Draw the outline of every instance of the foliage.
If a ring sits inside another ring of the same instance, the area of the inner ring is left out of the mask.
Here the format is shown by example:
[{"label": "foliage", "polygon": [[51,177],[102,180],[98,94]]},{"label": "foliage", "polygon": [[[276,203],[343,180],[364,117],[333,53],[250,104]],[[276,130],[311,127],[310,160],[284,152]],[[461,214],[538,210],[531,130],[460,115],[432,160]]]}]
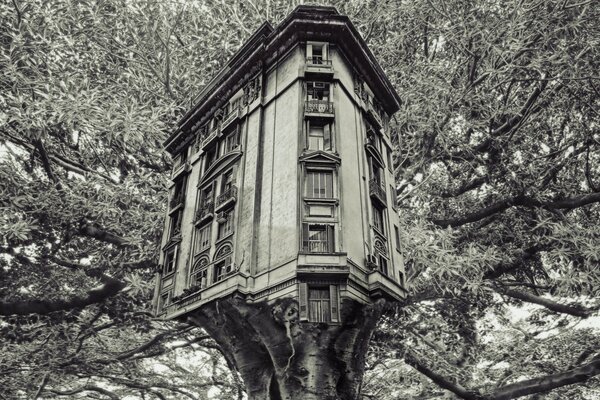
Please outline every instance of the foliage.
[{"label": "foliage", "polygon": [[[514,382],[566,372],[587,364],[598,375],[598,332],[600,157],[598,128],[600,40],[598,6],[594,1],[477,1],[449,0],[381,1],[356,0],[332,3],[358,27],[404,101],[392,124],[397,145],[394,157],[401,210],[403,252],[409,269],[413,295],[403,306],[392,307],[375,335],[364,390],[365,398],[447,398],[449,389],[455,396],[516,396]],[[224,374],[215,344],[191,327],[164,325],[148,317],[151,282],[157,260],[170,164],[160,146],[194,95],[263,21],[279,22],[296,5],[291,2],[263,0],[232,2],[214,0],[176,2],[108,0],[100,2],[55,0],[18,2],[0,3],[0,69],[0,266],[1,310],[10,315],[0,322],[3,338],[0,362],[0,381],[4,398],[104,397],[146,394],[161,398],[204,398],[209,387],[220,388],[222,397],[240,395],[238,375]],[[599,395],[598,378],[584,379],[577,385],[559,387],[543,397],[582,399]],[[207,356],[196,365],[178,363],[191,349]],[[156,372],[147,360],[155,357],[166,369]]]}]

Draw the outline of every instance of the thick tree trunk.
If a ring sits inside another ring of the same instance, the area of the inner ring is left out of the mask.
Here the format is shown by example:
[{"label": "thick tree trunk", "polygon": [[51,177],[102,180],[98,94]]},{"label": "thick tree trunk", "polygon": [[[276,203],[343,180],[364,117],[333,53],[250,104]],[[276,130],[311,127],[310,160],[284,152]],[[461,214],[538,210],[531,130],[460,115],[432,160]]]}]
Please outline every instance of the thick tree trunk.
[{"label": "thick tree trunk", "polygon": [[298,399],[331,400],[336,399],[345,400],[356,399],[360,390],[364,369],[365,356],[371,335],[381,314],[383,301],[369,305],[363,305],[351,300],[343,300],[341,310],[342,324],[330,324],[299,321],[297,301],[290,299],[279,299],[272,302],[248,304],[239,296],[215,301],[194,312],[190,320],[205,329],[220,345],[231,362],[235,364],[243,377],[249,398],[277,400]]}]

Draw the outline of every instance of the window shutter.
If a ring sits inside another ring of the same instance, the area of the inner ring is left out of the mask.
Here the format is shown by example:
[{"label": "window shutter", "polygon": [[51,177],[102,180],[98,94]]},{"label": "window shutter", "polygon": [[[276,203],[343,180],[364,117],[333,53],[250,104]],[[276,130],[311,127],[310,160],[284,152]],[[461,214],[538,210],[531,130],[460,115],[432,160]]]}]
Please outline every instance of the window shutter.
[{"label": "window shutter", "polygon": [[333,253],[335,250],[334,231],[334,226],[332,225],[327,225],[327,236],[328,252]]},{"label": "window shutter", "polygon": [[307,58],[312,58],[312,46],[311,44],[307,44],[306,48],[306,52]]},{"label": "window shutter", "polygon": [[308,287],[307,283],[299,283],[299,294],[298,298],[299,308],[299,317],[301,321],[308,321]]},{"label": "window shutter", "polygon": [[323,44],[322,49],[322,54],[323,60],[328,60],[329,58],[328,46],[327,44]]},{"label": "window shutter", "polygon": [[307,224],[303,224],[302,227],[302,238],[303,242],[302,246],[302,250],[307,251],[309,250],[309,240],[308,242],[309,234],[309,225]]},{"label": "window shutter", "polygon": [[330,124],[325,124],[324,129],[324,149],[327,150],[331,149],[331,133]]},{"label": "window shutter", "polygon": [[310,198],[316,197],[314,195],[314,184],[313,180],[314,180],[315,173],[308,171],[306,175],[307,183],[307,191],[306,196]]},{"label": "window shutter", "polygon": [[330,301],[330,308],[331,322],[340,322],[339,307],[339,303],[338,286],[336,285],[330,285],[329,287]]}]

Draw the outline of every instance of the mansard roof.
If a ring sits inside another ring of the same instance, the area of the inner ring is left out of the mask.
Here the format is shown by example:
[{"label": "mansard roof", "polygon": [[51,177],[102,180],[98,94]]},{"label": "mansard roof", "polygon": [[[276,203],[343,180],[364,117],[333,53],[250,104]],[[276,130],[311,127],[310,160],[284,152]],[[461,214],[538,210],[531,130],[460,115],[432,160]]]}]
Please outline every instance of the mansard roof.
[{"label": "mansard roof", "polygon": [[165,142],[166,150],[174,154],[186,143],[194,138],[185,136],[193,124],[200,122],[222,105],[223,101],[240,89],[245,82],[257,74],[263,66],[268,67],[290,48],[299,42],[310,40],[334,43],[350,61],[357,72],[375,93],[386,112],[390,115],[397,111],[400,105],[400,98],[365,42],[347,16],[341,14],[333,7],[300,5],[275,28],[268,22],[263,23],[227,63],[223,69],[203,88],[193,101],[193,106],[181,119],[176,130]]}]

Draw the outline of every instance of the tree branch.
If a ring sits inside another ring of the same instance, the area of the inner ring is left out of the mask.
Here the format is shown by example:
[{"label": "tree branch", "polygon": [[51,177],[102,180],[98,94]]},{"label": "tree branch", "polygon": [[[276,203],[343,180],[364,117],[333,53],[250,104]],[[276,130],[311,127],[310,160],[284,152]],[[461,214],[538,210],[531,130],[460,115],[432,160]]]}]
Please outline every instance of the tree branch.
[{"label": "tree branch", "polygon": [[112,400],[120,400],[118,396],[114,393],[108,390],[99,387],[94,385],[86,385],[80,388],[67,391],[61,391],[53,389],[48,389],[49,392],[56,394],[60,396],[69,396],[87,391],[92,391],[97,392],[106,396]]},{"label": "tree branch", "polygon": [[465,400],[484,400],[485,398],[478,393],[464,389],[461,385],[453,383],[445,377],[433,371],[424,364],[420,362],[416,356],[409,351],[407,351],[404,356],[404,361],[411,366],[434,382],[437,385],[442,388],[450,391]]},{"label": "tree branch", "polygon": [[570,210],[594,203],[600,202],[600,192],[593,193],[576,196],[571,198],[546,202],[542,202],[529,196],[521,195],[512,196],[501,200],[479,210],[458,217],[445,219],[431,219],[432,223],[444,228],[448,226],[457,227],[474,222],[504,211],[509,208],[515,206],[520,206],[532,208],[535,207],[541,207],[551,210]]},{"label": "tree branch", "polygon": [[[125,287],[125,283],[99,272],[95,274],[104,284],[101,288],[89,290],[85,296],[75,296],[68,300],[35,300],[9,303],[5,302],[0,302],[0,315],[15,315],[38,314],[47,314],[52,312],[84,307],[93,304],[101,302],[108,298],[117,294]],[[88,275],[94,274],[91,270]]]},{"label": "tree branch", "polygon": [[518,382],[504,386],[495,391],[490,397],[491,400],[509,400],[528,395],[545,392],[564,386],[573,384],[583,382],[599,374],[600,374],[600,355],[596,355],[590,363],[559,373],[544,376]]},{"label": "tree branch", "polygon": [[113,244],[119,247],[127,247],[131,245],[130,241],[115,234],[107,231],[100,227],[84,221],[81,224],[79,228],[78,233],[84,236],[90,237],[101,241]]},{"label": "tree branch", "polygon": [[494,286],[493,289],[500,294],[534,304],[540,305],[552,311],[584,318],[590,317],[594,310],[586,309],[580,307],[562,304],[530,293],[517,291],[512,289],[502,288]]}]

